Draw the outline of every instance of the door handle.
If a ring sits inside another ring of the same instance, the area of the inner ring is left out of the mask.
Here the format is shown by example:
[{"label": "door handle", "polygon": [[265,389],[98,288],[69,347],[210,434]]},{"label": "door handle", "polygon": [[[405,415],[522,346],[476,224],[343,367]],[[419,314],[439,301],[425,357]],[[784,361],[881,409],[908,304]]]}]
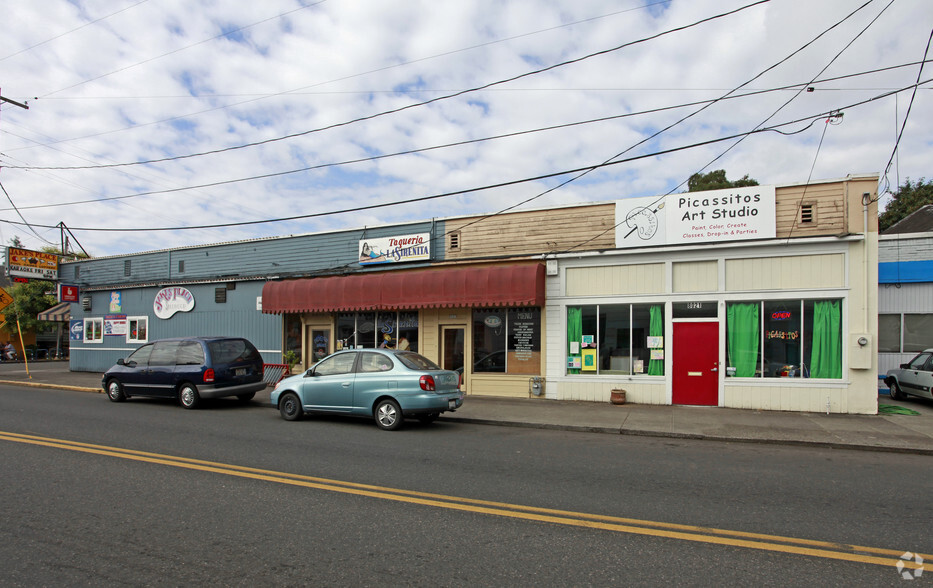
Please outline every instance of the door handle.
[{"label": "door handle", "polygon": [[718,368],[713,368],[712,367],[711,372],[718,372]]},{"label": "door handle", "polygon": [[346,382],[341,385],[345,388],[348,388],[350,385],[350,383],[348,382]]}]

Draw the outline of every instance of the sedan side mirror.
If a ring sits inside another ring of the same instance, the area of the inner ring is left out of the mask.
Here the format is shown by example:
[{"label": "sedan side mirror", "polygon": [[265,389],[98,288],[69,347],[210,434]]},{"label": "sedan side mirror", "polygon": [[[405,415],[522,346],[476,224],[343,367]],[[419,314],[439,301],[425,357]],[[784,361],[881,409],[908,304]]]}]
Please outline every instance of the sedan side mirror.
[{"label": "sedan side mirror", "polygon": [[903,369],[909,369],[909,364],[907,363],[902,363],[901,365],[900,363],[900,368]]},{"label": "sedan side mirror", "polygon": [[119,358],[116,362],[116,364],[121,366],[125,365],[125,361],[124,358]]}]

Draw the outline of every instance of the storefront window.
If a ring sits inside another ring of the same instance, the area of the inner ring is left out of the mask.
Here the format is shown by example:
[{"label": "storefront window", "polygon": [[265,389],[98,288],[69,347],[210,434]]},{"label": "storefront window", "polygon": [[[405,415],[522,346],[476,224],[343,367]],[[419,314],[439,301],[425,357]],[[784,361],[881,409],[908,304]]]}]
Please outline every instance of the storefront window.
[{"label": "storefront window", "polygon": [[727,360],[726,376],[733,377],[798,378],[820,378],[837,379],[842,377],[842,349],[841,300],[818,301],[787,300],[778,301],[728,302],[726,322]]},{"label": "storefront window", "polygon": [[626,305],[568,307],[568,374],[582,374],[586,375],[607,374],[631,375],[635,374],[664,375],[664,310],[662,304],[640,305]]},{"label": "storefront window", "polygon": [[304,357],[302,351],[301,318],[299,314],[287,314],[285,318],[284,328],[285,332],[285,342],[284,349],[286,354],[290,351],[294,353],[296,358],[300,358]]},{"label": "storefront window", "polygon": [[383,311],[378,313],[340,313],[337,318],[337,349],[348,348],[382,348],[418,351],[418,311]]},{"label": "storefront window", "polygon": [[933,314],[904,314],[903,352],[917,352],[922,351],[933,346]]},{"label": "storefront window", "polygon": [[900,352],[901,344],[901,314],[880,314],[878,318],[878,351],[896,353]]},{"label": "storefront window", "polygon": [[528,308],[494,309],[478,309],[473,311],[473,360],[472,372],[477,373],[539,374],[541,370],[540,344],[541,334],[540,308]]},{"label": "storefront window", "polygon": [[506,333],[507,313],[502,309],[482,309],[473,311],[473,373],[504,373],[506,369]]},{"label": "storefront window", "polygon": [[401,350],[410,350],[414,352],[418,351],[418,311],[409,311],[398,313],[398,340],[395,348]]}]

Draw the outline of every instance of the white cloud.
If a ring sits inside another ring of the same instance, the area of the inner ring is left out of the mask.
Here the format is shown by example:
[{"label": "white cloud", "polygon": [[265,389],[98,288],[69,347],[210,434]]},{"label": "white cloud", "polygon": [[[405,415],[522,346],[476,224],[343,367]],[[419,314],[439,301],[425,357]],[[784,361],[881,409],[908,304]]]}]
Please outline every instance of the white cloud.
[{"label": "white cloud", "polygon": [[[742,0],[674,0],[668,3],[567,0],[364,2],[276,0],[247,4],[201,0],[103,3],[51,0],[10,5],[0,26],[1,95],[30,105],[29,111],[4,103],[0,124],[0,181],[30,224],[92,228],[137,228],[134,232],[75,231],[81,243],[95,256],[200,243],[495,211],[540,194],[566,177],[407,205],[291,222],[184,231],[150,231],[146,228],[223,224],[325,212],[462,190],[598,164],[623,151],[631,157],[749,131],[766,120],[798,90],[785,90],[719,102],[641,146],[632,147],[700,106],[636,116],[354,164],[231,183],[235,180],[403,151],[719,98],[776,63],[782,64],[746,85],[742,92],[810,82],[888,3],[878,0],[786,62],[781,61],[857,7],[846,0],[776,0],[692,28],[484,90],[353,123],[347,123],[599,52],[746,5]],[[812,166],[814,179],[884,171],[911,95],[907,92],[846,110],[842,124],[827,127],[822,120],[796,135],[763,134],[749,137],[710,166],[736,179],[746,173],[766,184],[806,181]],[[610,166],[533,201],[531,207],[665,193],[724,152],[730,141]],[[933,20],[925,0],[898,0],[822,76],[846,76],[921,60]],[[815,85],[816,91],[802,93],[770,120],[769,125],[812,116],[914,83],[917,65]],[[929,169],[930,83],[918,91],[889,183],[933,176]],[[6,202],[0,213],[2,241],[18,236],[28,248],[43,245]],[[35,169],[52,166],[90,166],[162,159],[226,149],[219,153],[135,166],[73,170]],[[222,185],[85,204],[66,204],[215,183]],[[35,228],[43,238],[58,243],[58,229]]]}]

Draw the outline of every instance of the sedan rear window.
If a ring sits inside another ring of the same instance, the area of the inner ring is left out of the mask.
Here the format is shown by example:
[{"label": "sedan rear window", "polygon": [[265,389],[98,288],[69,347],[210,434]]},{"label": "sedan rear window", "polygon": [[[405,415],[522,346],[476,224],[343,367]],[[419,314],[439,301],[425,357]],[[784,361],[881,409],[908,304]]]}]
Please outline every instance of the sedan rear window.
[{"label": "sedan rear window", "polygon": [[407,368],[414,370],[440,370],[441,368],[433,362],[420,354],[412,352],[404,352],[396,354],[396,358],[400,360]]}]

